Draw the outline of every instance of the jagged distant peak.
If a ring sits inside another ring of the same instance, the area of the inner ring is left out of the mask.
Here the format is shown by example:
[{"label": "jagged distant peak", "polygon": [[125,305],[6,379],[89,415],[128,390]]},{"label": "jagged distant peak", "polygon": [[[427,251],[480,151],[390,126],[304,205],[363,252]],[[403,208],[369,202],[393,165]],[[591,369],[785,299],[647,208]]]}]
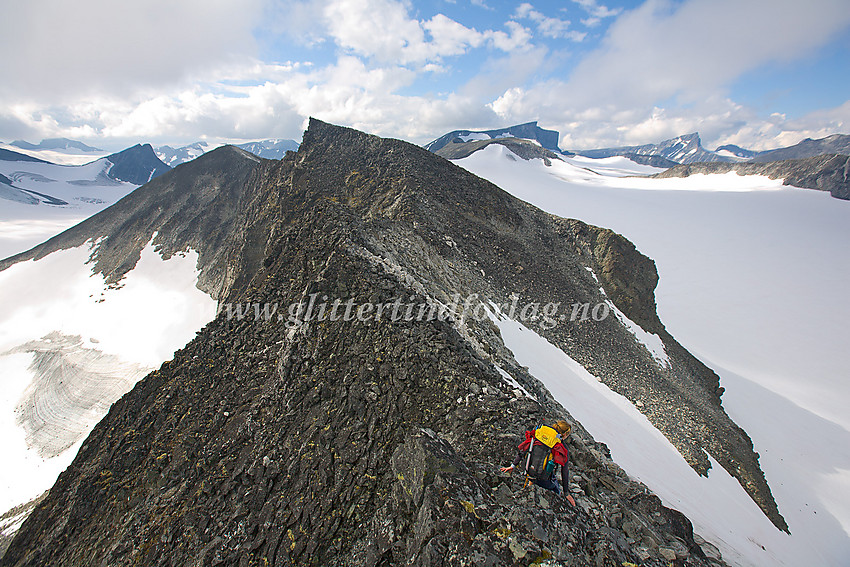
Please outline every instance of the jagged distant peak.
[{"label": "jagged distant peak", "polygon": [[631,159],[635,156],[657,156],[676,163],[685,163],[723,161],[737,161],[737,157],[722,155],[705,149],[702,145],[699,133],[693,132],[655,143],[631,146],[625,146],[586,150],[574,150],[579,155],[594,158],[604,158],[616,156],[623,156]]}]

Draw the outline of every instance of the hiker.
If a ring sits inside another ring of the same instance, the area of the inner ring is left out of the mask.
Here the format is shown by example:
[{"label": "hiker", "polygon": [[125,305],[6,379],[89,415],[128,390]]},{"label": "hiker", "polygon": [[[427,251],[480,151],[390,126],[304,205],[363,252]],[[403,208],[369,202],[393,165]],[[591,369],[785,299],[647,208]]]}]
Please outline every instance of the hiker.
[{"label": "hiker", "polygon": [[559,420],[550,427],[545,425],[535,430],[529,430],[525,432],[525,439],[519,446],[517,456],[509,467],[500,467],[501,472],[510,472],[522,461],[523,470],[527,476],[528,480],[541,487],[552,491],[560,495],[562,488],[554,477],[555,465],[561,465],[561,481],[565,498],[574,507],[576,502],[569,493],[568,470],[568,452],[566,447],[559,438],[565,439],[571,431],[571,427],[565,420]]}]

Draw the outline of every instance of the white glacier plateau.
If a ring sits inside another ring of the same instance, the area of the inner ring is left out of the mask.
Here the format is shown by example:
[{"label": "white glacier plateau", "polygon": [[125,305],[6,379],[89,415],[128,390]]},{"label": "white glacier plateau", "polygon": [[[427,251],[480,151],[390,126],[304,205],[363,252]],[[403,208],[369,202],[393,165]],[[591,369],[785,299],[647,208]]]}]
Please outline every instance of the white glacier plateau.
[{"label": "white glacier plateau", "polygon": [[86,165],[72,166],[20,161],[0,161],[0,173],[12,181],[15,188],[32,191],[64,201],[66,205],[56,205],[43,198],[35,198],[36,203],[28,203],[0,198],[0,260],[29,249],[113,204],[137,188],[134,184],[116,181],[106,177],[106,171],[113,165],[108,160],[100,159]]}]

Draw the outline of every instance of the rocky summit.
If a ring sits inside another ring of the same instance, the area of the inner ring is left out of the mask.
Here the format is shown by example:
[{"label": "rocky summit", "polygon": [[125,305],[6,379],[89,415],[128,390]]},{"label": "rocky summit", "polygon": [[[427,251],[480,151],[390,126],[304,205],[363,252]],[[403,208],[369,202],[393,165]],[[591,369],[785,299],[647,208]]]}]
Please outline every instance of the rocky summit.
[{"label": "rocky summit", "polygon": [[[553,327],[540,317],[525,322],[616,390],[636,402],[696,470],[706,473],[710,455],[733,475],[778,527],[785,529],[748,437],[723,411],[717,378],[668,335],[654,311],[655,267],[626,240],[607,230],[548,215],[422,148],[311,120],[298,152],[272,163],[229,147],[216,150],[157,178],[108,210],[18,260],[103,236],[93,259],[95,268],[118,283],[154,231],[163,255],[188,247],[199,250],[200,285],[222,302],[222,312],[185,347],[113,405],[82,446],[76,458],[22,526],[0,563],[4,565],[576,565],[724,565],[716,549],[693,532],[690,521],[631,479],[507,349],[490,317],[472,317],[458,306],[457,296],[476,311],[496,310],[491,304],[610,301],[633,321],[662,338],[670,360],[660,365],[617,319],[562,321]],[[558,418],[570,419],[571,489],[577,505],[498,470],[511,461],[525,429]],[[383,316],[361,307],[383,305]]]}]

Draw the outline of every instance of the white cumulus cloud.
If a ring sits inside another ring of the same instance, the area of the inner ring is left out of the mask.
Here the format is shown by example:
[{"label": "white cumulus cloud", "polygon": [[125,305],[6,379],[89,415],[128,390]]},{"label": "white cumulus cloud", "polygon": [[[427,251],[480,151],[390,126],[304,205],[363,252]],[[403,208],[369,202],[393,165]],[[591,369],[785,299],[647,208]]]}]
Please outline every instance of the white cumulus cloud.
[{"label": "white cumulus cloud", "polygon": [[0,101],[14,97],[46,103],[63,101],[76,95],[115,93],[125,95],[140,89],[185,82],[225,64],[233,64],[254,55],[256,47],[252,31],[262,11],[261,0],[247,0],[236,3],[222,0],[153,0],[115,3],[109,0],[40,0],[34,1],[0,3],[0,19],[4,24],[0,40],[0,49],[5,55],[1,63],[4,79],[0,85]]}]

